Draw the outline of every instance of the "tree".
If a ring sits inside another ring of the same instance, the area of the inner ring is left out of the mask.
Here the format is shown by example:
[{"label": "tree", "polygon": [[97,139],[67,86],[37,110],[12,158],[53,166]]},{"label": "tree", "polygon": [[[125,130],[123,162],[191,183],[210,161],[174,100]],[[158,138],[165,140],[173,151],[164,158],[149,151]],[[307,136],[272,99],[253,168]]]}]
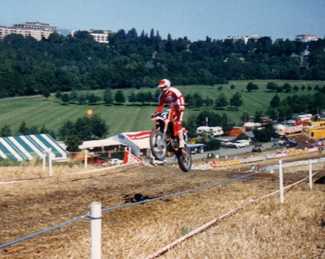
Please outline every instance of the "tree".
[{"label": "tree", "polygon": [[289,83],[285,83],[282,88],[283,88],[284,92],[289,93],[290,92],[292,88],[290,84]]},{"label": "tree", "polygon": [[243,104],[243,99],[242,101],[241,94],[238,92],[237,92],[231,97],[230,101],[230,105],[238,108],[239,107]]},{"label": "tree", "polygon": [[100,97],[95,95],[94,93],[90,93],[92,94],[87,94],[86,99],[87,99],[89,104],[96,104],[99,100],[100,102]]},{"label": "tree", "polygon": [[27,126],[26,122],[24,120],[20,125],[19,129],[18,130],[18,134],[23,135],[28,135],[30,131],[30,130]]},{"label": "tree", "polygon": [[251,82],[249,82],[246,87],[247,91],[249,92],[253,90],[258,90],[258,86],[255,84]]},{"label": "tree", "polygon": [[77,135],[77,131],[73,122],[69,121],[65,121],[61,127],[60,127],[58,131],[59,139],[64,141],[68,136],[70,136]]},{"label": "tree", "polygon": [[261,118],[263,115],[261,111],[256,111],[254,117],[254,122],[261,123]]},{"label": "tree", "polygon": [[210,98],[208,96],[204,101],[207,107],[208,106],[213,106],[214,101]]},{"label": "tree", "polygon": [[277,94],[272,98],[272,99],[270,103],[270,105],[273,109],[274,108],[278,107],[280,103],[280,99]]},{"label": "tree", "polygon": [[278,87],[278,85],[276,83],[272,82],[268,82],[267,87],[266,85],[266,89],[270,90],[271,91],[276,91]]},{"label": "tree", "polygon": [[43,91],[43,95],[47,100],[50,95],[50,91],[48,89],[44,89]]},{"label": "tree", "polygon": [[211,139],[213,140],[208,141],[204,144],[206,144],[206,150],[216,150],[220,149],[221,145],[221,142],[220,141],[216,139]]},{"label": "tree", "polygon": [[11,136],[11,130],[10,126],[6,125],[1,129],[1,137],[6,137]]},{"label": "tree", "polygon": [[196,93],[193,95],[194,102],[194,106],[197,108],[202,107],[204,102],[204,101],[200,95]]},{"label": "tree", "polygon": [[72,90],[69,95],[69,100],[73,102],[77,101],[78,99],[78,92],[76,90]]},{"label": "tree", "polygon": [[248,115],[247,111],[243,112],[243,113],[240,118],[241,118],[242,123],[243,122],[247,122],[249,118],[249,113]]},{"label": "tree", "polygon": [[96,139],[97,138],[101,138],[105,137],[108,132],[108,128],[109,129],[105,122],[99,115],[95,114],[94,113],[91,117],[91,128],[92,132]]},{"label": "tree", "polygon": [[61,99],[62,95],[62,93],[59,89],[57,92],[56,90],[55,97],[55,98],[60,99]]},{"label": "tree", "polygon": [[104,93],[103,100],[106,106],[107,105],[112,105],[114,102],[114,100],[112,92],[110,88],[106,88],[106,89]]},{"label": "tree", "polygon": [[194,100],[191,94],[187,94],[185,97],[187,107],[188,106],[194,106]]},{"label": "tree", "polygon": [[228,102],[226,97],[224,93],[221,93],[218,97],[215,102],[215,105],[216,109],[219,109],[224,107],[228,105]]},{"label": "tree", "polygon": [[49,63],[42,63],[42,64],[38,66],[35,72],[35,79],[38,85],[38,90],[42,93],[46,91],[48,91],[50,92],[56,88],[55,83],[55,68],[53,64]]},{"label": "tree", "polygon": [[82,143],[83,142],[78,136],[74,135],[69,135],[64,142],[67,146],[67,150],[71,152],[75,152],[79,151],[79,147]]},{"label": "tree", "polygon": [[137,101],[137,96],[133,91],[128,98],[129,102],[134,103],[138,102]]},{"label": "tree", "polygon": [[80,105],[85,104],[87,100],[85,93],[81,92],[78,94],[78,99],[77,100]]},{"label": "tree", "polygon": [[78,118],[74,125],[77,134],[76,135],[82,140],[88,140],[92,139],[92,134],[93,136],[92,130],[91,119],[88,117],[85,116],[83,117]]},{"label": "tree", "polygon": [[65,94],[62,95],[61,100],[63,103],[64,104],[68,104],[70,100],[69,95],[65,93]]},{"label": "tree", "polygon": [[262,129],[254,129],[253,131],[254,137],[258,139],[261,142],[267,142],[271,141],[271,138],[273,138],[277,137],[275,130],[271,124]]},{"label": "tree", "polygon": [[120,90],[119,89],[116,93],[114,98],[117,103],[121,104],[125,102],[125,98],[123,92]]}]

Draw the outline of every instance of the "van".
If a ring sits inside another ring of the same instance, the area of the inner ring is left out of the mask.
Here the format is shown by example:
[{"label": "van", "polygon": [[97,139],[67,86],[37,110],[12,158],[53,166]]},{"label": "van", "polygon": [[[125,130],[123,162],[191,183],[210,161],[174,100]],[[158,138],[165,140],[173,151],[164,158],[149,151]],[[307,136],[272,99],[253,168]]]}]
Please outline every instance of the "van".
[{"label": "van", "polygon": [[199,134],[204,134],[206,133],[211,134],[215,137],[216,136],[220,136],[224,134],[223,129],[222,131],[222,127],[217,127],[219,126],[213,127],[205,126],[202,126],[198,127],[196,132]]}]

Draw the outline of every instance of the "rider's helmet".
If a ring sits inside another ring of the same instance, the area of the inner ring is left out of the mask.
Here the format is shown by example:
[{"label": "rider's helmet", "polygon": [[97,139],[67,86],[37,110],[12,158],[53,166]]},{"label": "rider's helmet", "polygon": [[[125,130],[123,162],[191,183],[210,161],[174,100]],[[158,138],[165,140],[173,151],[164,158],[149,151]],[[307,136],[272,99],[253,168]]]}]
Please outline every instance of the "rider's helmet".
[{"label": "rider's helmet", "polygon": [[171,86],[171,82],[167,79],[164,79],[160,81],[158,87],[160,89],[165,93],[167,93],[169,90]]}]

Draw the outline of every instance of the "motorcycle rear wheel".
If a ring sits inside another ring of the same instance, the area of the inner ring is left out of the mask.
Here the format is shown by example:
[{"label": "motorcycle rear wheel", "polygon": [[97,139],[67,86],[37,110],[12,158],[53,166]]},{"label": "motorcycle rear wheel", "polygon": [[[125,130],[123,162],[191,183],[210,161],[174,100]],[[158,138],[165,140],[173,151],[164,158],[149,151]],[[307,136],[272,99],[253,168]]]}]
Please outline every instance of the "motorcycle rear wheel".
[{"label": "motorcycle rear wheel", "polygon": [[189,172],[191,170],[192,164],[192,159],[190,149],[189,149],[186,144],[183,149],[177,152],[179,153],[175,154],[177,155],[178,163],[181,170],[185,172]]},{"label": "motorcycle rear wheel", "polygon": [[159,130],[156,129],[152,131],[150,135],[150,145],[151,151],[153,155],[157,160],[164,161],[164,160],[166,156],[166,142],[164,138],[163,137],[163,133]]}]

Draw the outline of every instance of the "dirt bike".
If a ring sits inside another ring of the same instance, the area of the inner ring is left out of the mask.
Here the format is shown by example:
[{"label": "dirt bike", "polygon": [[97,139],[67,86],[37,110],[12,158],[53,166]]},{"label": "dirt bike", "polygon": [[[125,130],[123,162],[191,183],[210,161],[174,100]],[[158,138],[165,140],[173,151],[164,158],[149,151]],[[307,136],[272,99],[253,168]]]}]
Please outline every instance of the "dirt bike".
[{"label": "dirt bike", "polygon": [[179,141],[177,132],[175,129],[175,123],[174,121],[175,113],[174,109],[168,109],[168,110],[152,114],[152,120],[156,122],[155,129],[151,132],[150,139],[150,147],[153,155],[157,160],[164,161],[166,156],[167,152],[174,153],[177,158],[179,166],[182,171],[186,172],[190,171],[192,164],[191,152],[186,143],[187,141],[187,134],[185,129],[183,129],[184,144],[184,148],[179,149]]}]

